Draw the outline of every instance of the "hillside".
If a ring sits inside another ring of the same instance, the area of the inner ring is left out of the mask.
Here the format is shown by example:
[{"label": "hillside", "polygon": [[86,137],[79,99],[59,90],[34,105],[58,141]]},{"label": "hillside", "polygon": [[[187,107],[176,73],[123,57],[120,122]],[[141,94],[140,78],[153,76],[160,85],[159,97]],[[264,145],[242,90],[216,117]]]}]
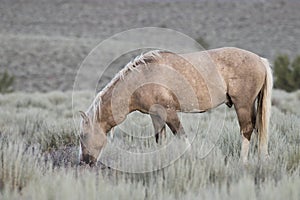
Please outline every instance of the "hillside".
[{"label": "hillside", "polygon": [[[300,11],[300,2],[295,0],[251,1],[239,1],[235,0],[217,1],[194,0],[184,1],[176,0],[157,1],[153,0],[143,1],[135,0],[131,1],[87,0],[64,1],[60,0],[48,1],[29,0],[23,1],[13,1],[5,0],[0,3],[0,68],[0,72],[6,69],[16,77],[15,89],[22,91],[33,91],[68,90],[72,89],[76,72],[80,64],[92,49],[100,42],[114,34],[133,28],[148,27],[162,27],[176,30],[196,39],[200,37],[204,38],[211,48],[226,46],[234,46],[246,49],[268,58],[272,61],[275,56],[280,53],[286,53],[292,57],[299,54],[300,44]],[[131,59],[127,58],[120,62],[113,71],[117,71]],[[103,84],[107,82],[113,75],[109,73],[105,78]],[[136,38],[145,40],[148,38]],[[113,53],[116,49],[110,49]]]}]

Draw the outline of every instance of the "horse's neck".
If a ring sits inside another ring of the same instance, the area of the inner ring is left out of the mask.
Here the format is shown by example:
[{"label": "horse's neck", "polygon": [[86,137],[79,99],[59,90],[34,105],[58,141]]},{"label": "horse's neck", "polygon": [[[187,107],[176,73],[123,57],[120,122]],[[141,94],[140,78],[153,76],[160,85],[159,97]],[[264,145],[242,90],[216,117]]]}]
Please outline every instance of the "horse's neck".
[{"label": "horse's neck", "polygon": [[117,125],[117,122],[115,122],[113,115],[111,103],[111,94],[108,92],[107,92],[97,97],[102,99],[99,99],[98,104],[96,107],[96,112],[98,116],[98,123],[100,123],[101,128],[104,129],[105,133],[108,133],[113,127]]}]

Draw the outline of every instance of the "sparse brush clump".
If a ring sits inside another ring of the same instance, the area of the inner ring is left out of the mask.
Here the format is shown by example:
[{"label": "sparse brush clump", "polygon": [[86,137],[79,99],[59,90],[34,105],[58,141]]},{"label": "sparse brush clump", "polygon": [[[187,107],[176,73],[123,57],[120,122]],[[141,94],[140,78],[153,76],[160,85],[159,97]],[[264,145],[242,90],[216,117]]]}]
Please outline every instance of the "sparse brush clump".
[{"label": "sparse brush clump", "polygon": [[275,83],[274,84],[275,88],[277,88],[285,90],[289,92],[296,91],[294,90],[300,89],[300,56],[296,57],[292,62],[289,58],[288,55],[280,55],[275,59],[274,63]]},{"label": "sparse brush clump", "polygon": [[38,156],[39,150],[34,147],[25,146],[26,144],[13,137],[6,138],[0,137],[1,140],[0,145],[0,155],[1,163],[0,181],[2,184],[2,188],[0,186],[0,190],[4,190],[3,189],[21,191],[27,184],[31,180],[36,177],[40,175],[39,169],[41,165],[38,166],[39,159]]},{"label": "sparse brush clump", "polygon": [[210,45],[209,44],[204,38],[200,36],[201,37],[199,37],[195,39],[199,46],[199,43],[204,49],[208,49]]},{"label": "sparse brush clump", "polygon": [[0,73],[0,93],[8,93],[13,92],[13,86],[14,80],[14,76],[10,75],[6,70],[4,73]]}]

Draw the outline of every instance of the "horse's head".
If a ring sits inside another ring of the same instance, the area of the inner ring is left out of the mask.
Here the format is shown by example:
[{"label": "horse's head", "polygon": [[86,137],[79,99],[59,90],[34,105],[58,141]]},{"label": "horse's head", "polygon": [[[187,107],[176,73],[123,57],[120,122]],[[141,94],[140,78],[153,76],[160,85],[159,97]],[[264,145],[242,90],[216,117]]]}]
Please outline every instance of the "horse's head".
[{"label": "horse's head", "polygon": [[107,142],[106,134],[105,133],[101,127],[99,122],[96,120],[91,119],[85,112],[80,111],[81,116],[82,118],[80,128],[80,150],[79,154],[80,158],[80,162],[83,162],[91,165],[95,165],[100,155],[102,150],[106,144]]}]

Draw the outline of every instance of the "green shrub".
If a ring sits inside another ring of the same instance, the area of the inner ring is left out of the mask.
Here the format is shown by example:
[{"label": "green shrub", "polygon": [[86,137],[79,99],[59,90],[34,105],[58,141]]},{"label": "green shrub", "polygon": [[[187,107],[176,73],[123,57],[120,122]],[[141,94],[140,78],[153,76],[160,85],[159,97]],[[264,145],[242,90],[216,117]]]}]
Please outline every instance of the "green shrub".
[{"label": "green shrub", "polygon": [[294,83],[296,87],[296,89],[299,89],[300,87],[300,56],[299,56],[295,58],[292,64],[293,74]]},{"label": "green shrub", "polygon": [[13,92],[13,86],[14,80],[14,76],[9,75],[7,71],[3,72],[5,73],[0,73],[0,93],[8,93]]},{"label": "green shrub", "polygon": [[197,43],[201,45],[204,49],[208,49],[209,48],[209,44],[208,43],[204,38],[200,36],[201,37],[199,37],[195,39]]},{"label": "green shrub", "polygon": [[275,81],[274,85],[276,89],[277,88],[285,90],[289,92],[294,91],[300,88],[300,81],[299,76],[300,78],[300,56],[296,57],[292,63],[287,55],[279,55],[275,60],[274,65]]}]

